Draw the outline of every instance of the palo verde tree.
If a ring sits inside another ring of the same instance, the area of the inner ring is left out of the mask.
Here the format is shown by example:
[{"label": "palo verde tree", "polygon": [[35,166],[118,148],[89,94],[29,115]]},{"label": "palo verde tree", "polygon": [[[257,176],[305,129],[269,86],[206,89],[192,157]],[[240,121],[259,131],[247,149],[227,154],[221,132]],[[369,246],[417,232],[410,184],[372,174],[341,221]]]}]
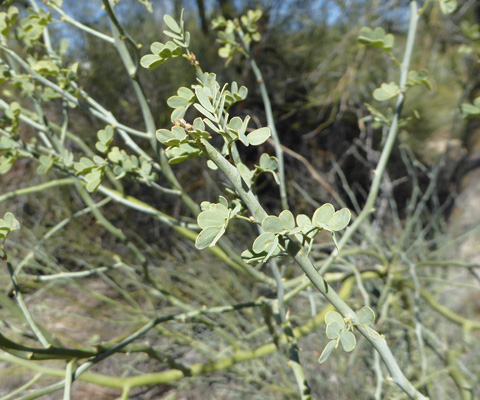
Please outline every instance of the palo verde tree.
[{"label": "palo verde tree", "polygon": [[[364,398],[387,398],[404,395],[414,399],[439,398],[439,391],[464,399],[472,398],[479,376],[459,357],[469,336],[479,330],[480,322],[449,311],[420,281],[422,268],[440,266],[475,268],[456,261],[446,264],[441,250],[433,258],[423,251],[428,236],[440,229],[439,217],[432,218],[427,207],[435,189],[435,170],[424,194],[416,185],[405,221],[395,218],[397,233],[393,245],[374,224],[380,191],[392,150],[399,145],[398,133],[413,117],[401,112],[411,89],[431,87],[429,72],[411,64],[419,21],[426,10],[438,6],[446,15],[455,11],[456,1],[409,2],[408,28],[404,46],[381,27],[363,27],[357,31],[357,45],[393,61],[392,79],[373,90],[364,121],[386,132],[363,206],[351,211],[340,197],[338,208],[329,202],[295,214],[288,193],[284,156],[265,80],[251,48],[263,38],[257,28],[263,11],[250,10],[236,20],[221,16],[211,21],[219,42],[218,55],[228,63],[245,62],[254,73],[263,102],[267,125],[252,128],[253,116],[236,114],[236,106],[247,98],[249,89],[240,82],[222,82],[217,73],[203,70],[201,55],[192,51],[194,39],[181,13],[179,20],[164,14],[164,30],[146,52],[126,30],[116,15],[116,0],[103,0],[103,10],[110,20],[110,35],[78,22],[64,11],[62,0],[45,1],[45,8],[30,0],[27,12],[12,4],[0,12],[0,80],[2,84],[0,143],[0,172],[7,177],[23,159],[35,166],[35,174],[46,178],[0,195],[0,201],[55,192],[69,196],[72,206],[58,221],[52,216],[31,247],[22,245],[17,236],[30,229],[17,210],[6,209],[0,222],[1,255],[6,290],[0,294],[3,321],[0,336],[0,360],[9,370],[36,371],[16,380],[2,398],[33,399],[63,391],[63,399],[71,399],[81,381],[116,390],[120,398],[149,396],[141,388],[160,388],[156,396],[194,384],[206,376],[218,383],[225,377],[230,379],[227,397],[338,398],[320,380],[336,379],[358,391],[359,378]],[[52,41],[51,30],[61,20],[115,49],[131,83],[145,127],[130,127],[89,94],[81,85],[81,63],[68,54],[68,41]],[[181,86],[165,101],[171,112],[171,124],[158,126],[140,76],[141,69],[160,71],[179,61],[191,64],[191,85]],[[70,228],[74,227],[76,257],[50,255],[44,250]],[[464,329],[465,343],[447,346],[435,320],[439,318]],[[276,184],[281,212],[272,212],[263,201],[258,187],[267,178]],[[161,235],[145,237],[128,226],[127,211],[154,223]],[[54,317],[32,304],[53,295],[73,304]],[[197,203],[186,187],[201,176],[210,178],[210,196]],[[100,127],[86,138],[78,134],[72,115],[80,110]],[[402,154],[412,179],[416,179],[414,155],[402,144]],[[173,234],[178,246],[170,254],[154,245]],[[463,105],[463,112],[476,117],[479,104]],[[255,163],[245,161],[245,151],[257,148]],[[353,363],[360,372],[356,378],[341,365]],[[115,324],[114,334],[96,323]],[[143,193],[153,193],[155,201],[143,201]],[[109,364],[116,374],[99,369]],[[64,328],[70,323],[81,336]],[[88,311],[89,319],[81,317],[79,310]],[[172,197],[181,206],[172,208]],[[97,228],[102,234],[88,236]],[[274,150],[265,152],[267,142]]]}]

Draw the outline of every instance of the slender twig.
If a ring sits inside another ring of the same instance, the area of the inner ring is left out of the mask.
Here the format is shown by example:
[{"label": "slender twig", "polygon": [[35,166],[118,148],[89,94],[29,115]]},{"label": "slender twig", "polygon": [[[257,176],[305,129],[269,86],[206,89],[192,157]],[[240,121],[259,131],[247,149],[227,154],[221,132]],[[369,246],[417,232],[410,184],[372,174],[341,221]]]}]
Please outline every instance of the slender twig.
[{"label": "slender twig", "polygon": [[278,160],[279,181],[280,185],[280,196],[282,208],[285,210],[289,209],[286,189],[285,174],[285,170],[283,152],[279,136],[277,132],[270,99],[263,75],[254,58],[250,50],[250,47],[245,40],[242,29],[237,29],[237,33],[240,39],[241,44],[248,57],[249,62],[257,81],[260,91],[265,111],[267,121],[267,125],[270,129],[275,150],[275,153]]},{"label": "slender twig", "polygon": [[73,359],[72,360],[68,362],[66,368],[65,372],[65,376],[64,395],[63,400],[70,400],[71,398],[71,392],[73,380],[72,378],[73,372],[73,368],[76,361],[77,360]]},{"label": "slender twig", "polygon": [[[86,371],[94,364],[88,363],[84,364],[75,371],[74,376],[80,380],[108,387],[123,389],[127,385],[131,388],[148,385],[171,383],[187,376],[196,376],[222,370],[239,363],[267,356],[277,350],[275,343],[268,343],[251,350],[238,350],[233,354],[215,361],[206,363],[193,364],[188,370],[176,369],[169,370],[158,373],[152,373],[126,378],[109,376]],[[50,368],[28,360],[24,360],[7,353],[0,353],[0,360],[19,365],[51,376],[64,377],[65,371],[61,369]],[[294,329],[293,333],[296,338],[300,338],[306,336],[324,322],[325,315],[334,308],[330,304],[313,318],[309,320],[303,325]],[[30,394],[36,397],[26,397],[25,399],[37,398],[39,393],[52,393],[50,392],[64,388],[64,380],[46,388],[34,391]],[[138,337],[141,333],[150,329],[153,321],[139,330],[121,343],[109,349],[111,350],[115,348],[114,352],[119,351],[134,337]],[[351,293],[354,280],[350,279],[345,281],[338,294],[343,298],[347,298]],[[279,337],[279,343],[286,343],[285,333]],[[206,310],[198,310],[194,313],[198,315],[207,312]],[[229,309],[233,306],[219,307],[219,311]],[[101,354],[105,357],[113,353],[109,351]],[[181,320],[178,314],[177,319]],[[97,357],[97,362],[101,360]]]},{"label": "slender twig", "polygon": [[403,90],[399,93],[392,120],[384,147],[377,165],[375,169],[373,179],[366,202],[362,210],[338,242],[338,251],[334,251],[321,268],[319,272],[323,273],[327,271],[337,255],[350,240],[353,235],[367,218],[374,210],[374,207],[385,170],[397,137],[400,117],[405,98],[405,92],[410,62],[416,35],[418,18],[419,20],[417,1],[410,1],[410,20],[406,45],[403,60],[400,69],[400,78],[399,87]]},{"label": "slender twig", "polygon": [[48,347],[51,345],[37,324],[34,320],[23,298],[22,292],[19,287],[17,278],[15,274],[14,269],[11,263],[5,257],[4,261],[6,262],[8,271],[9,272],[14,291],[14,294],[18,304],[29,326],[37,338],[44,347]]},{"label": "slender twig", "polygon": [[114,43],[114,39],[111,37],[103,33],[93,29],[79,22],[65,13],[62,9],[51,2],[47,2],[48,6],[53,9],[61,15],[61,21],[67,22],[81,30],[93,36],[112,44]]},{"label": "slender twig", "polygon": [[[200,211],[198,204],[190,198],[181,185],[172,170],[165,153],[164,149],[160,147],[155,135],[156,129],[154,118],[144,91],[137,73],[138,69],[138,49],[135,43],[125,31],[116,17],[113,5],[111,0],[102,0],[111,22],[111,27],[114,40],[114,45],[118,53],[127,72],[136,95],[142,114],[146,129],[150,139],[150,143],[152,148],[158,156],[162,172],[169,182],[172,188],[180,193],[180,198],[193,214],[197,215]],[[126,46],[125,41],[126,39],[134,50],[136,61],[133,60],[131,55]]]},{"label": "slender twig", "polygon": [[23,392],[30,389],[43,375],[42,373],[37,373],[32,379],[23,385],[19,387],[15,390],[6,395],[1,397],[0,400],[9,400],[13,398],[18,398],[17,396],[21,394]]}]

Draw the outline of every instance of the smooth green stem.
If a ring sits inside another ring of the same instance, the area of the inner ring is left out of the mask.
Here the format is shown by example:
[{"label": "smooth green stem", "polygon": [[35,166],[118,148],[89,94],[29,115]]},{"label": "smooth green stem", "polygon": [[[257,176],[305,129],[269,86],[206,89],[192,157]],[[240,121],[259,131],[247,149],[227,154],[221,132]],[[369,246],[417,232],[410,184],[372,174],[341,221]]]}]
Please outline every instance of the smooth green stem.
[{"label": "smooth green stem", "polygon": [[[78,374],[81,367],[75,372],[75,377],[82,381],[98,384],[102,386],[123,389],[127,386],[131,388],[140,386],[166,384],[179,380],[187,376],[197,376],[227,369],[236,364],[264,357],[277,351],[277,347],[275,343],[268,343],[251,350],[238,350],[233,354],[215,361],[202,364],[194,364],[186,370],[174,369],[156,373],[143,374],[139,376],[123,378],[115,377],[89,372]],[[0,353],[0,360],[25,367],[42,373],[48,375],[59,377],[64,377],[64,370],[46,367],[30,360],[25,360],[6,353]],[[324,322],[325,316],[328,312],[333,310],[333,306],[329,305],[313,318],[309,320],[303,325],[298,327],[293,330],[293,335],[299,339],[311,333],[320,325]],[[349,297],[353,289],[354,283],[354,279],[346,279],[338,293],[345,299]],[[286,334],[279,336],[279,341],[282,345],[287,342]],[[56,390],[63,388],[63,382],[55,383]]]},{"label": "smooth green stem", "polygon": [[62,381],[56,384],[45,387],[41,389],[33,390],[29,393],[15,400],[33,400],[49,394],[61,389],[64,388],[65,383],[63,379]]},{"label": "smooth green stem", "polygon": [[94,202],[91,196],[84,187],[78,181],[75,185],[80,196],[91,211],[98,223],[102,226],[115,237],[122,241],[124,244],[133,254],[138,260],[145,269],[147,265],[147,259],[133,242],[129,240],[122,230],[113,225],[101,212],[97,206]]},{"label": "smooth green stem", "polygon": [[248,56],[249,61],[257,81],[264,106],[267,124],[270,129],[272,137],[274,143],[274,147],[279,166],[278,168],[279,174],[281,206],[284,210],[288,210],[288,200],[286,191],[285,174],[283,148],[282,150],[281,143],[276,128],[270,99],[262,72],[261,71],[251,53],[249,45],[245,41],[243,31],[239,28],[237,31],[243,48]]},{"label": "smooth green stem", "polygon": [[250,64],[255,75],[259,86],[261,95],[264,105],[268,128],[270,128],[272,137],[274,144],[275,153],[278,160],[278,167],[280,187],[280,196],[282,208],[285,210],[289,210],[286,190],[284,156],[279,136],[275,124],[270,99],[262,73],[256,62],[249,51],[249,58]]},{"label": "smooth green stem", "polygon": [[92,270],[73,272],[62,272],[57,274],[43,275],[34,275],[24,274],[23,276],[31,279],[36,282],[45,282],[54,280],[67,279],[75,279],[86,278],[91,276],[121,268],[125,268],[126,266],[122,264],[109,266],[99,267]]},{"label": "smooth green stem", "polygon": [[60,14],[62,18],[62,21],[64,21],[91,35],[109,43],[114,43],[114,39],[111,37],[89,27],[81,23],[74,19],[64,12],[61,8],[50,2],[48,2],[47,5],[54,10]]},{"label": "smooth green stem", "polygon": [[48,347],[51,345],[44,335],[41,330],[37,324],[34,320],[23,298],[23,296],[19,288],[18,281],[14,271],[14,269],[10,262],[5,258],[5,260],[14,290],[14,294],[18,304],[28,324],[32,331],[40,342],[44,347]]},{"label": "smooth green stem", "polygon": [[375,400],[382,400],[383,396],[383,389],[384,379],[383,372],[381,366],[381,360],[378,352],[373,352],[374,354],[374,367],[376,378],[375,396]]},{"label": "smooth green stem", "polygon": [[14,398],[18,399],[17,395],[19,395],[23,392],[30,389],[43,375],[42,373],[38,373],[29,381],[15,390],[6,395],[1,397],[0,400],[10,400]]},{"label": "smooth green stem", "polygon": [[0,203],[11,198],[19,196],[27,195],[43,191],[57,187],[63,186],[70,185],[74,184],[75,180],[74,178],[64,178],[62,179],[52,180],[42,184],[37,185],[11,191],[0,195]]},{"label": "smooth green stem", "polygon": [[71,398],[71,392],[73,380],[72,378],[73,374],[73,368],[76,361],[75,359],[71,360],[67,364],[65,372],[65,380],[64,393],[63,400],[70,400]]},{"label": "smooth green stem", "polygon": [[449,373],[451,377],[454,381],[460,393],[461,400],[474,400],[474,392],[472,386],[465,376],[465,375],[461,370],[458,364],[457,357],[458,356],[454,350],[448,350],[447,353],[447,362],[450,368]]},{"label": "smooth green stem", "polygon": [[338,251],[334,251],[320,269],[320,273],[325,273],[330,267],[334,259],[349,241],[362,224],[374,210],[375,203],[377,199],[383,176],[393,148],[395,144],[397,137],[400,117],[404,102],[407,79],[410,62],[416,35],[418,19],[419,19],[417,1],[410,1],[410,20],[406,45],[404,56],[400,69],[400,85],[401,91],[398,97],[394,112],[393,120],[390,126],[386,141],[374,173],[373,179],[365,205],[360,213],[338,242]]},{"label": "smooth green stem", "polygon": [[421,372],[421,379],[424,379],[427,375],[427,358],[425,352],[425,346],[423,338],[422,330],[423,324],[422,324],[420,308],[421,303],[420,294],[420,284],[415,266],[415,264],[410,261],[405,254],[401,254],[402,259],[409,267],[410,276],[411,276],[414,288],[414,296],[413,309],[415,316],[415,334],[417,338],[418,346],[418,352],[420,360]]},{"label": "smooth green stem", "polygon": [[120,399],[121,400],[128,400],[129,396],[129,395],[131,388],[129,385],[125,385],[123,388],[122,395]]},{"label": "smooth green stem", "polygon": [[[450,310],[446,307],[441,304],[429,293],[425,289],[419,288],[419,294],[423,299],[432,309],[436,311],[444,317],[449,320],[461,326],[466,333],[476,330],[480,330],[480,321],[476,321],[462,316],[457,313]],[[414,285],[410,282],[404,282],[404,284],[410,287]]]},{"label": "smooth green stem", "polygon": [[[196,202],[187,194],[177,179],[171,167],[165,154],[164,149],[160,147],[155,135],[156,129],[155,122],[146,96],[137,73],[138,69],[138,49],[133,41],[124,30],[115,15],[114,8],[111,0],[102,0],[110,19],[112,32],[114,39],[114,44],[129,76],[142,112],[143,118],[150,141],[151,147],[158,156],[162,172],[170,184],[172,188],[180,193],[180,198],[191,212],[196,216],[200,212],[200,208]],[[133,60],[125,42],[127,39],[136,52],[137,63]]]}]

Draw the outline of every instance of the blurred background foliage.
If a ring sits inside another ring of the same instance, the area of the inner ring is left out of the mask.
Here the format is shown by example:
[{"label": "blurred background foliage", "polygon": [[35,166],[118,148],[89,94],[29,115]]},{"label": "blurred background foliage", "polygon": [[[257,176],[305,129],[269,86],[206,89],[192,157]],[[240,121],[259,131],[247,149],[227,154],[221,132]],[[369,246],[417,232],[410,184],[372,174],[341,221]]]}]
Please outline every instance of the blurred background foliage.
[{"label": "blurred background foliage", "polygon": [[[116,9],[123,26],[147,54],[151,42],[163,41],[164,13],[178,17],[184,8],[187,29],[192,33],[192,48],[204,71],[216,72],[219,82],[236,81],[250,89],[247,100],[235,106],[233,113],[240,116],[251,115],[254,127],[266,126],[264,107],[253,72],[245,59],[238,57],[225,69],[209,22],[219,15],[234,19],[249,9],[261,8],[264,14],[258,25],[263,39],[253,45],[253,54],[262,71],[268,89],[281,142],[287,148],[285,159],[290,205],[293,213],[309,213],[323,203],[344,199],[354,211],[363,205],[385,133],[369,121],[365,102],[386,112],[372,97],[374,88],[399,77],[393,75],[395,60],[357,43],[358,30],[363,26],[381,27],[395,35],[395,57],[402,55],[408,19],[408,2],[399,0],[256,0],[154,0],[151,14],[139,0],[120,0]],[[154,287],[126,267],[95,279],[36,282],[35,276],[61,271],[79,271],[112,264],[112,256],[120,257],[128,266],[138,262],[123,243],[111,236],[89,215],[76,219],[51,240],[38,244],[38,240],[55,224],[85,206],[69,185],[39,194],[19,197],[1,205],[21,219],[20,240],[11,241],[12,258],[20,259],[33,250],[34,255],[23,272],[31,275],[24,288],[41,321],[68,344],[109,341],[125,336],[147,315],[175,313],[197,307],[247,302],[260,295],[271,296],[269,289],[222,265],[207,252],[196,252],[194,246],[146,215],[108,203],[108,218],[139,246],[153,269]],[[401,224],[411,215],[407,207],[413,189],[425,190],[437,165],[436,188],[412,230],[411,244],[418,259],[449,255],[444,223],[464,176],[479,164],[480,130],[475,121],[465,122],[458,113],[459,105],[479,95],[480,78],[475,44],[460,25],[480,23],[480,7],[476,1],[464,0],[453,15],[443,15],[436,4],[422,15],[411,69],[429,71],[432,89],[418,88],[408,95],[404,115],[412,117],[401,133],[390,164],[380,201],[393,203]],[[164,370],[174,362],[191,363],[212,360],[238,349],[260,346],[270,339],[261,310],[254,309],[184,324],[174,321],[152,330],[145,339],[157,347],[158,360],[138,353],[128,358],[119,354],[95,370],[117,376]],[[228,370],[136,391],[134,399],[170,399],[240,398],[263,399],[298,397],[283,350],[262,358],[238,364]],[[124,124],[144,130],[142,115],[129,79],[115,48],[63,22],[56,13],[49,27],[56,47],[63,37],[70,42],[64,63],[79,61],[79,84]],[[313,393],[324,399],[370,399],[375,381],[371,358],[360,357],[371,350],[361,343],[354,357],[338,352],[321,368],[307,356],[304,361]],[[174,59],[165,67],[140,73],[158,128],[171,127],[170,114],[166,101],[179,87],[194,84],[194,75],[185,60]],[[216,173],[203,168],[204,160],[195,160],[173,167],[181,183],[196,201],[213,200],[225,190]],[[109,34],[109,23],[100,0],[82,1],[64,0],[64,11],[86,25]],[[128,193],[172,215],[194,217],[176,197],[162,196],[134,182],[128,182]],[[405,318],[390,337],[401,365],[411,365],[406,374],[414,379],[418,374],[416,355],[409,353],[407,338],[414,335],[406,326],[411,322],[400,309],[395,311]],[[36,163],[22,159],[1,180],[1,192],[44,182],[46,178],[35,174]],[[71,110],[69,128],[93,148],[101,123],[82,109]],[[390,211],[382,210],[373,222],[375,236],[370,240],[387,249],[395,246],[398,228]],[[290,306],[294,325],[303,323],[323,301],[318,294],[302,295]],[[258,183],[259,196],[272,214],[281,211],[277,186],[268,176]],[[0,378],[0,394],[20,385],[31,372],[9,365]],[[80,384],[75,398],[116,399],[119,391]],[[317,330],[301,343],[304,354],[319,356],[325,338]],[[430,388],[431,399],[458,399],[454,384],[447,380],[442,386]],[[238,222],[228,235],[236,243],[249,243],[250,226]],[[449,338],[461,336],[461,331],[427,313],[424,319],[445,328]],[[269,143],[244,153],[251,166],[262,152],[273,154],[273,147]],[[60,101],[54,100],[45,108],[49,119],[60,125]],[[434,215],[438,220],[419,243],[415,236]],[[9,102],[20,96],[13,88],[0,89],[2,98]],[[466,310],[460,300],[452,306],[478,318],[480,310],[473,305]],[[465,362],[480,372],[479,353],[471,352]],[[378,293],[379,278],[366,282],[368,293]],[[7,1],[4,5],[15,4],[25,16],[27,1]],[[290,264],[284,274],[289,278],[300,273]],[[318,243],[319,260],[330,251]],[[366,256],[359,265],[366,268],[375,263]],[[9,286],[5,271],[0,276],[2,287]],[[15,333],[14,326],[4,321],[1,326]],[[388,386],[385,396],[396,392],[396,388]],[[57,177],[52,170],[47,179]],[[62,398],[58,393],[47,398]]]},{"label": "blurred background foliage", "polygon": [[[251,90],[246,101],[236,107],[235,113],[253,115],[256,125],[265,125],[263,106],[253,73],[247,61],[238,55],[228,69],[223,68],[223,60],[217,56],[218,47],[214,46],[215,34],[210,28],[210,20],[220,14],[230,17],[238,16],[248,9],[259,7],[265,11],[259,25],[262,41],[254,44],[253,53],[262,70],[271,99],[276,122],[282,144],[305,157],[318,172],[343,196],[343,190],[331,166],[334,158],[347,177],[361,203],[361,189],[366,187],[375,158],[361,143],[369,142],[372,149],[381,143],[383,133],[362,120],[368,113],[363,103],[372,103],[371,93],[380,83],[397,79],[392,73],[395,60],[386,59],[380,52],[358,45],[356,38],[361,26],[382,26],[386,31],[396,35],[396,57],[401,54],[407,19],[408,3],[397,1],[232,1],[189,1],[153,2],[154,10],[150,15],[143,5],[134,1],[121,1],[117,11],[128,32],[147,51],[149,44],[161,39],[163,26],[162,15],[167,12],[178,15],[184,7],[187,25],[193,37],[192,48],[204,70],[216,72],[222,82],[236,80]],[[430,71],[432,90],[415,89],[419,95],[409,95],[405,113],[412,118],[401,137],[423,163],[431,166],[450,148],[449,165],[445,172],[448,183],[440,195],[444,200],[461,179],[461,165],[468,146],[469,134],[457,111],[460,103],[470,97],[478,67],[474,56],[459,53],[459,46],[468,42],[458,25],[463,21],[475,22],[474,2],[465,2],[454,16],[444,16],[437,7],[430,7],[422,18],[412,69]],[[115,50],[96,39],[58,23],[57,36],[62,38],[68,30],[67,37],[71,43],[67,55],[74,60],[80,59],[81,84],[124,124],[142,127],[141,112],[135,100],[132,87]],[[167,68],[141,73],[158,127],[168,126],[170,119],[166,99],[174,94],[177,87],[194,83],[189,65],[178,58]],[[83,23],[108,31],[108,22],[104,13],[100,12],[100,2],[66,2],[65,10]],[[286,155],[287,171],[290,180],[302,186],[309,175],[299,159]],[[406,174],[398,151],[393,157],[389,171],[394,182]],[[321,185],[308,192],[318,202],[332,201],[331,194]],[[92,132],[92,121],[80,115],[76,119],[76,129]],[[396,186],[397,199],[403,203],[402,193],[409,193],[408,181]],[[293,185],[289,185],[294,206],[303,200]],[[266,190],[276,190],[265,182]],[[422,118],[413,117],[414,109]]]}]

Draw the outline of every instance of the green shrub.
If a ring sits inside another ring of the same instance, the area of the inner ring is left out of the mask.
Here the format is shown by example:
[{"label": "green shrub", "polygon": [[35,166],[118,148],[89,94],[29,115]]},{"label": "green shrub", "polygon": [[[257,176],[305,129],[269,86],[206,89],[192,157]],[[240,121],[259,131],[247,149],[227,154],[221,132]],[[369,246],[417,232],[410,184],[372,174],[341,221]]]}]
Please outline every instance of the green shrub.
[{"label": "green shrub", "polygon": [[[434,275],[426,267],[471,266],[457,261],[446,262],[441,207],[433,207],[438,166],[431,171],[429,183],[423,194],[417,181],[419,163],[405,143],[398,145],[399,128],[407,129],[415,115],[402,115],[402,107],[411,90],[433,86],[428,70],[410,67],[419,20],[433,5],[410,1],[409,24],[404,50],[382,27],[358,29],[356,47],[394,61],[396,79],[380,83],[365,106],[369,113],[362,121],[385,133],[364,203],[360,206],[345,178],[343,188],[349,199],[343,199],[313,170],[303,179],[329,187],[335,203],[318,204],[304,191],[304,201],[316,205],[296,214],[290,193],[285,158],[264,77],[251,48],[263,38],[258,28],[263,11],[250,10],[236,20],[220,17],[212,21],[220,46],[217,54],[229,64],[247,62],[257,81],[267,125],[251,128],[253,115],[236,115],[236,105],[246,100],[249,90],[239,82],[222,82],[225,74],[202,71],[202,57],[191,50],[195,38],[182,17],[164,16],[163,42],[156,41],[141,55],[139,46],[116,17],[114,1],[102,1],[112,27],[110,36],[80,23],[62,11],[62,0],[48,1],[44,10],[32,0],[27,15],[12,5],[0,14],[0,79],[6,100],[1,99],[0,172],[7,178],[24,159],[28,164],[21,176],[32,182],[1,194],[9,209],[0,220],[1,257],[6,263],[0,279],[8,289],[0,294],[2,321],[0,362],[26,372],[24,381],[3,382],[5,398],[33,399],[63,390],[65,400],[75,396],[76,381],[96,384],[92,398],[101,398],[107,387],[123,398],[173,398],[183,392],[196,399],[210,396],[212,385],[218,398],[392,398],[403,394],[413,399],[471,397],[479,366],[468,362],[468,348],[460,337],[479,330],[480,322],[452,312],[437,299],[437,292],[423,282]],[[144,127],[133,127],[106,108],[81,86],[81,61],[67,51],[67,41],[51,41],[52,14],[113,47],[124,69],[133,91],[127,97],[139,105]],[[171,122],[160,125],[140,80],[140,68],[164,70],[179,60],[190,65],[192,84],[179,85],[167,101]],[[387,165],[396,146],[414,187],[403,220],[399,218],[393,196],[380,186],[388,187]],[[262,182],[275,183],[281,211],[272,212],[261,192]],[[479,116],[477,101],[461,106],[464,115]],[[446,14],[454,12],[456,1],[439,1],[439,8]],[[196,183],[203,188],[201,202],[186,189]],[[77,125],[77,119],[100,124],[94,137],[86,122]],[[254,148],[255,162],[244,161],[247,149]],[[326,335],[319,327],[325,322]],[[447,328],[449,345],[444,343]]]}]

